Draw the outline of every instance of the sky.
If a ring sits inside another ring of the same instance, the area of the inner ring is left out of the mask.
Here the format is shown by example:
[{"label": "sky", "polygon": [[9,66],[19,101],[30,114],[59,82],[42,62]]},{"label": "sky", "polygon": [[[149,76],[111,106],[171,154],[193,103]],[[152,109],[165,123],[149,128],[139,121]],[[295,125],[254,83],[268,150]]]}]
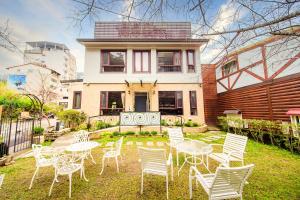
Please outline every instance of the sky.
[{"label": "sky", "polygon": [[[93,36],[94,22],[87,19],[84,22],[81,27],[74,23],[74,8],[79,5],[70,0],[0,0],[0,23],[3,24],[7,20],[8,20],[13,42],[18,45],[21,49],[25,49],[25,41],[48,41],[60,43],[64,43],[71,51],[71,52],[76,58],[78,72],[82,72],[84,68],[84,47],[75,40],[78,38],[92,38]],[[12,52],[2,48],[0,48],[0,69],[6,67],[23,63],[23,58],[20,53]],[[216,13],[220,8],[224,10],[224,16],[231,12],[231,8],[227,8],[226,5],[227,1],[221,0],[216,0],[212,6],[212,14]],[[108,21],[119,21],[123,19],[119,16],[103,12],[98,16],[99,20]],[[167,13],[164,20],[177,21],[187,21],[186,16],[182,16],[177,13]],[[227,20],[219,22],[218,27],[228,26],[231,22]],[[124,0],[124,5],[128,4],[128,0]]]}]

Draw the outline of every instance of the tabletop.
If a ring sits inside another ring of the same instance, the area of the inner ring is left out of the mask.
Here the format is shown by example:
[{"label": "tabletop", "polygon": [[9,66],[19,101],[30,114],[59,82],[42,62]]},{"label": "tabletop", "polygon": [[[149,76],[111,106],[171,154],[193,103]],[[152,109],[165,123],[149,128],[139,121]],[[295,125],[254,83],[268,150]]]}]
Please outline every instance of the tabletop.
[{"label": "tabletop", "polygon": [[91,141],[87,141],[89,142],[81,142],[72,144],[65,149],[68,151],[74,152],[79,151],[85,151],[90,150],[94,148],[99,146],[99,143],[97,142]]},{"label": "tabletop", "polygon": [[201,141],[195,140],[187,140],[183,142],[182,142],[177,145],[177,149],[181,152],[189,154],[199,155],[203,154],[207,154],[211,152],[212,152],[212,147],[211,145]]}]

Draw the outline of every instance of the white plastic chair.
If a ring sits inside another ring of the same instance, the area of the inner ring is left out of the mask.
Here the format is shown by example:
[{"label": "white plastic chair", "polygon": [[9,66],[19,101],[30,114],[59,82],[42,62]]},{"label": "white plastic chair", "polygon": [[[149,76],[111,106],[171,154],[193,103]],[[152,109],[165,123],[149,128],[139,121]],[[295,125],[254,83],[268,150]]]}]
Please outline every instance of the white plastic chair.
[{"label": "white plastic chair", "polygon": [[105,160],[107,159],[114,158],[116,162],[117,170],[118,174],[119,172],[119,168],[118,157],[121,157],[121,150],[123,141],[123,137],[121,137],[116,143],[115,147],[107,148],[104,149],[104,154],[102,160],[102,169],[100,173],[100,175],[103,173],[104,169]]},{"label": "white plastic chair", "polygon": [[216,200],[227,199],[238,198],[242,199],[243,188],[245,184],[247,179],[250,175],[253,169],[254,165],[253,164],[245,166],[231,168],[225,167],[218,167],[215,174],[201,174],[193,165],[190,169],[189,177],[189,181],[190,199],[192,199],[192,185],[193,179],[200,183],[207,194],[208,194],[209,200]]},{"label": "white plastic chair", "polygon": [[61,154],[63,155],[58,155],[54,160],[54,165],[56,173],[49,191],[49,196],[51,195],[54,184],[56,181],[59,175],[67,175],[69,178],[69,198],[71,198],[72,186],[72,174],[78,171],[80,171],[80,178],[82,178],[83,177],[85,181],[88,181],[85,176],[84,167],[84,162],[85,156],[83,153],[80,157],[78,153],[76,158],[74,155],[68,154]]},{"label": "white plastic chair", "polygon": [[172,148],[175,148],[176,150],[176,154],[177,166],[179,166],[179,156],[180,150],[177,148],[178,144],[179,144],[185,141],[190,141],[192,140],[188,138],[184,138],[183,131],[182,133],[182,128],[168,128],[167,130],[168,132],[169,138],[170,144],[169,142],[170,148],[170,152],[172,152]]},{"label": "white plastic chair", "polygon": [[33,144],[32,147],[33,155],[35,159],[36,163],[36,169],[31,180],[31,182],[29,188],[30,189],[32,188],[35,177],[38,173],[40,168],[47,167],[49,167],[53,165],[53,161],[52,158],[46,158],[46,157],[42,155],[42,145]]},{"label": "white plastic chair", "polygon": [[173,182],[173,166],[172,155],[170,152],[168,160],[166,158],[166,150],[162,149],[153,149],[141,147],[138,148],[139,152],[142,170],[141,185],[141,194],[143,194],[143,184],[144,174],[148,174],[164,176],[166,177],[166,182],[167,200],[169,196],[168,193],[168,166],[172,167],[171,168],[171,179]]},{"label": "white plastic chair", "polygon": [[245,150],[247,143],[248,138],[245,136],[238,135],[229,133],[227,133],[225,140],[224,145],[218,144],[210,144],[213,146],[223,146],[223,152],[221,153],[213,153],[209,154],[209,158],[210,158],[217,161],[221,163],[221,165],[228,167],[230,166],[230,162],[234,161],[235,162],[241,162],[243,166],[244,164],[244,156]]},{"label": "white plastic chair", "polygon": [[84,130],[81,130],[79,131],[73,135],[74,137],[74,143],[84,142],[88,142],[89,140],[89,132]]}]

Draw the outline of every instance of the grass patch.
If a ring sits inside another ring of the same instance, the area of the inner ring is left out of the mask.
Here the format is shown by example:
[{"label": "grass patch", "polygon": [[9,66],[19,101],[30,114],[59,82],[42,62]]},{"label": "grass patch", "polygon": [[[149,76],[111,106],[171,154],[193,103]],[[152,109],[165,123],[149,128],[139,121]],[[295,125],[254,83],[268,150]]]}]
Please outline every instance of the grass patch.
[{"label": "grass patch", "polygon": [[[124,138],[123,155],[124,160],[120,163],[120,173],[116,174],[116,168],[115,164],[112,160],[105,169],[101,177],[99,173],[101,169],[102,147],[97,148],[92,152],[97,164],[95,165],[89,160],[85,161],[86,171],[86,175],[89,180],[89,182],[80,179],[78,173],[73,176],[72,195],[72,199],[108,199],[112,200],[121,199],[165,199],[166,197],[164,177],[155,176],[146,176],[144,180],[144,194],[140,196],[140,164],[138,160],[137,148],[136,145],[126,145],[126,141],[141,142],[153,141],[155,142],[159,141],[166,142],[168,138],[159,136],[153,137],[138,137],[132,136]],[[251,163],[255,164],[254,170],[249,180],[249,184],[244,187],[244,199],[300,199],[300,156],[278,148],[273,146],[264,145],[253,141],[249,141],[247,147],[247,151],[245,159],[246,164]],[[32,190],[28,189],[29,184],[35,168],[35,162],[33,158],[18,159],[14,165],[0,168],[0,173],[5,173],[6,175],[3,186],[0,192],[1,199],[68,199],[68,184],[67,177],[59,177],[60,182],[54,185],[52,196],[49,198],[48,193],[54,174],[54,170],[50,168],[41,169],[39,176],[35,181]],[[175,169],[174,174],[175,180],[169,184],[169,189],[170,199],[188,199],[189,195],[188,184],[188,176],[189,166],[184,167],[179,177],[177,175],[177,169],[174,156]],[[196,199],[208,199],[206,194],[198,185],[193,194]],[[104,145],[108,142],[118,140],[118,136],[112,138],[108,135],[100,139],[96,140]],[[198,135],[191,135],[187,134],[187,137],[198,139],[202,137],[206,137],[214,134],[207,133]],[[210,161],[211,171],[214,171],[218,165],[218,162]],[[204,173],[208,173],[202,165],[199,170]],[[213,143],[222,143],[224,139],[221,139]],[[169,149],[166,145],[164,148]],[[182,163],[183,157],[180,158]]]}]

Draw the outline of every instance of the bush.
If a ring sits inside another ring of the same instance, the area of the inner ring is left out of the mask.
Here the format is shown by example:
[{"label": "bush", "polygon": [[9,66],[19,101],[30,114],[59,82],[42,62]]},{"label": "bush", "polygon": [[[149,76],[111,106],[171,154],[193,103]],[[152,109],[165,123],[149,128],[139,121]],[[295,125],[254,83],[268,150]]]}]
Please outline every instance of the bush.
[{"label": "bush", "polygon": [[168,132],[167,131],[163,131],[162,134],[163,136],[167,136],[168,134]]},{"label": "bush", "polygon": [[78,110],[67,110],[60,112],[58,115],[59,120],[63,121],[66,126],[72,129],[74,129],[78,128],[78,126],[84,122],[85,122],[87,117],[85,113],[77,111]]},{"label": "bush", "polygon": [[160,123],[162,127],[163,126],[168,126],[168,124],[165,119],[162,119]]},{"label": "bush", "polygon": [[197,127],[200,125],[196,122],[191,121],[193,120],[188,120],[184,125],[187,127]]},{"label": "bush", "polygon": [[193,127],[199,127],[199,124],[197,122],[193,122]]},{"label": "bush", "polygon": [[114,131],[112,134],[112,136],[116,137],[121,135],[122,134],[118,131]]},{"label": "bush", "polygon": [[159,133],[156,131],[151,131],[151,135],[155,136],[156,135]]},{"label": "bush", "polygon": [[102,121],[97,121],[95,124],[95,129],[98,130],[107,128],[111,126],[111,125]]},{"label": "bush", "polygon": [[130,136],[131,135],[135,135],[135,132],[133,131],[127,131],[125,134],[125,135]]},{"label": "bush", "polygon": [[181,121],[177,121],[179,120],[175,121],[174,125],[176,126],[180,126],[181,127],[182,126]]},{"label": "bush", "polygon": [[55,103],[47,103],[49,104],[45,104],[43,108],[44,110],[44,112],[46,115],[53,114],[57,116],[59,113],[63,111],[63,106],[61,106]]},{"label": "bush", "polygon": [[33,130],[33,134],[36,135],[42,135],[44,131],[44,128],[40,127],[35,127]]}]

